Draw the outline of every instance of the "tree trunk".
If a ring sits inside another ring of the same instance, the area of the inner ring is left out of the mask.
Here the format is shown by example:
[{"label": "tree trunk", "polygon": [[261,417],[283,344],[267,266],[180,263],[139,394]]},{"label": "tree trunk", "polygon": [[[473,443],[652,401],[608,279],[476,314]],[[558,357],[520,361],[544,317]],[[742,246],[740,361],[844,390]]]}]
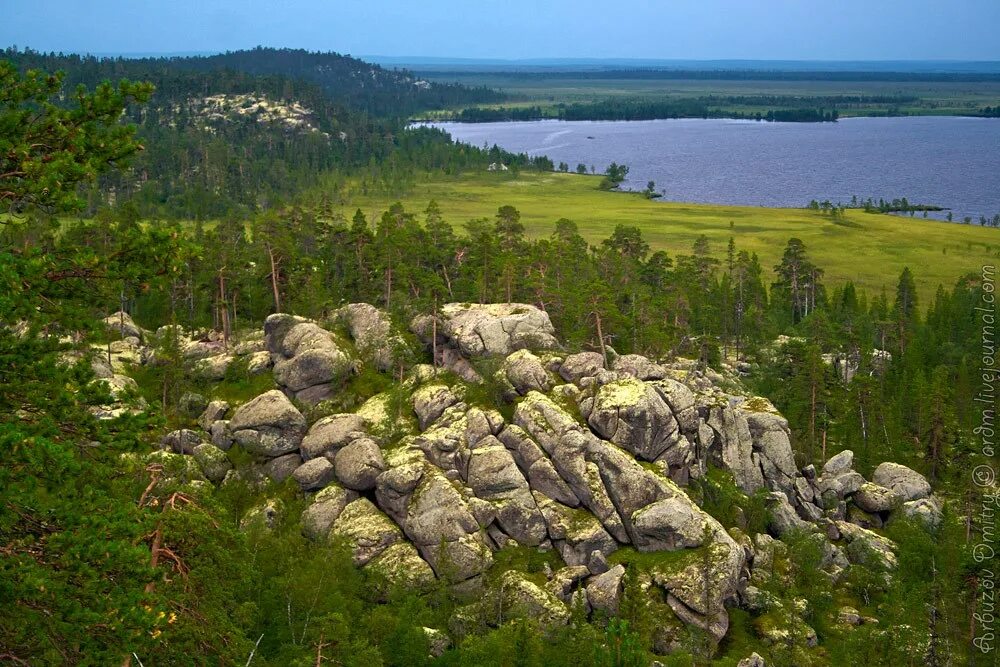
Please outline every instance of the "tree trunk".
[{"label": "tree trunk", "polygon": [[271,246],[268,246],[267,249],[269,257],[271,269],[271,279],[275,308],[275,312],[281,312],[281,303],[278,282],[278,263],[276,260],[275,255]]},{"label": "tree trunk", "polygon": [[599,312],[595,310],[594,312],[596,323],[597,334],[599,339],[599,343],[605,367],[607,366],[608,362],[602,327],[601,317]]},{"label": "tree trunk", "polygon": [[230,332],[229,312],[226,297],[224,268],[219,271],[219,288],[220,310],[224,349],[228,351]]}]

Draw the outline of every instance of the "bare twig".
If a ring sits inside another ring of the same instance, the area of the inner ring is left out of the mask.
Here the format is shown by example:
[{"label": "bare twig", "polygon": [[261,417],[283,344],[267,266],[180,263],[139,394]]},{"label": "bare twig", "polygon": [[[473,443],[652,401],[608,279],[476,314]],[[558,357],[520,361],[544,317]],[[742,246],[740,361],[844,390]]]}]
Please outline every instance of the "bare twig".
[{"label": "bare twig", "polygon": [[263,637],[263,632],[259,637],[255,644],[254,648],[249,655],[248,659],[246,663],[245,667],[249,667],[252,661],[258,647]]}]

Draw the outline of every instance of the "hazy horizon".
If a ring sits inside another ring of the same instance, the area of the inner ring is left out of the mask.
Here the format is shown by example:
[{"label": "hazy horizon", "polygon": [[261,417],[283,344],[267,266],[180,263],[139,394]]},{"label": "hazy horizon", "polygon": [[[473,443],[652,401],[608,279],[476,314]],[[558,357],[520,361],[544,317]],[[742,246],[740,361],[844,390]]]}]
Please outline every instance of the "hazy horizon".
[{"label": "hazy horizon", "polygon": [[524,0],[512,0],[502,6],[477,6],[450,0],[431,0],[421,4],[346,0],[335,5],[319,0],[289,0],[280,4],[261,0],[183,0],[161,5],[119,0],[85,3],[68,0],[9,0],[0,30],[0,44],[27,46],[38,50],[102,54],[185,54],[222,52],[257,46],[288,46],[387,59],[581,59],[813,61],[1000,61],[1000,44],[994,34],[1000,23],[1000,4],[992,0],[966,0],[946,4],[930,0],[889,0],[879,3],[857,0],[817,5],[790,0],[770,0],[752,5],[734,0],[677,0],[666,7],[651,1],[632,1],[610,12],[606,3],[589,0],[556,0],[541,4]]}]

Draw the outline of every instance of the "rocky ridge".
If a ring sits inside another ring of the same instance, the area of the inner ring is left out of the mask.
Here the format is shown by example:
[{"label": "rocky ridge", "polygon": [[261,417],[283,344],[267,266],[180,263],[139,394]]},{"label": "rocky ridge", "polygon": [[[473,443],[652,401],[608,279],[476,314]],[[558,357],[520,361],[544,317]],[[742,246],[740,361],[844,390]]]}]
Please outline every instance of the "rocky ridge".
[{"label": "rocky ridge", "polygon": [[[551,624],[565,623],[574,603],[594,614],[616,613],[630,568],[652,604],[665,608],[658,647],[666,652],[685,627],[699,628],[719,641],[728,631],[728,609],[738,606],[756,613],[798,613],[770,602],[757,586],[784,546],[776,539],[793,532],[807,534],[821,548],[824,572],[835,582],[856,562],[892,571],[896,545],[874,531],[901,515],[936,524],[942,511],[925,478],[905,466],[883,462],[868,481],[853,469],[853,453],[845,449],[818,469],[796,466],[787,422],[766,399],[740,394],[735,380],[682,360],[664,364],[635,354],[564,353],[545,312],[526,304],[448,304],[435,316],[415,317],[409,328],[435,355],[435,365],[414,365],[399,385],[402,396],[376,395],[354,412],[327,414],[310,422],[308,406],[322,407],[363,363],[389,371],[421,351],[406,349],[406,339],[383,313],[366,304],[350,304],[324,324],[285,314],[270,315],[262,332],[228,348],[217,340],[180,335],[182,353],[205,375],[218,378],[238,359],[253,373],[272,372],[276,388],[235,407],[216,400],[203,406],[194,429],[170,432],[151,458],[194,485],[293,480],[310,501],[301,518],[305,535],[314,540],[343,539],[351,546],[356,564],[408,585],[421,586],[441,577],[466,593],[480,589],[498,551],[513,546],[557,552],[565,566],[538,582],[515,569],[504,573],[500,599],[480,599],[457,612],[450,630],[457,634],[489,604]],[[713,469],[725,471],[744,494],[762,496],[768,509],[767,533],[751,535],[719,523],[693,500],[686,487]],[[157,363],[155,351],[143,344],[165,335],[144,332],[118,313],[106,324],[123,336],[120,347],[138,363]],[[469,388],[485,381],[501,386],[505,405],[482,405]],[[255,459],[250,469],[236,470],[227,454],[235,445]],[[477,359],[497,359],[493,375],[484,379]],[[266,503],[250,514],[264,520],[281,509]],[[626,557],[630,553],[663,555],[661,561]],[[802,622],[801,636],[815,643],[815,632]]]}]

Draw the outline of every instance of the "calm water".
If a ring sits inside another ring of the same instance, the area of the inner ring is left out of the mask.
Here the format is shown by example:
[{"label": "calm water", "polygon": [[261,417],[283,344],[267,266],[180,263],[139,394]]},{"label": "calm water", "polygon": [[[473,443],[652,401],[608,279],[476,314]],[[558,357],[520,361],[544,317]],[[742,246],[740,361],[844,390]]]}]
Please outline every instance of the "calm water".
[{"label": "calm water", "polygon": [[565,160],[573,170],[579,162],[602,171],[613,160],[631,167],[626,188],[643,190],[650,179],[672,201],[802,207],[813,199],[847,203],[853,196],[891,199],[906,197],[910,202],[950,207],[956,220],[1000,213],[1000,120],[951,117],[911,117],[907,118],[852,118],[833,123],[773,123],[725,120],[593,121],[568,122],[550,121],[474,124],[440,123],[456,140],[476,145],[497,144],[512,152],[548,155],[556,164]]}]

